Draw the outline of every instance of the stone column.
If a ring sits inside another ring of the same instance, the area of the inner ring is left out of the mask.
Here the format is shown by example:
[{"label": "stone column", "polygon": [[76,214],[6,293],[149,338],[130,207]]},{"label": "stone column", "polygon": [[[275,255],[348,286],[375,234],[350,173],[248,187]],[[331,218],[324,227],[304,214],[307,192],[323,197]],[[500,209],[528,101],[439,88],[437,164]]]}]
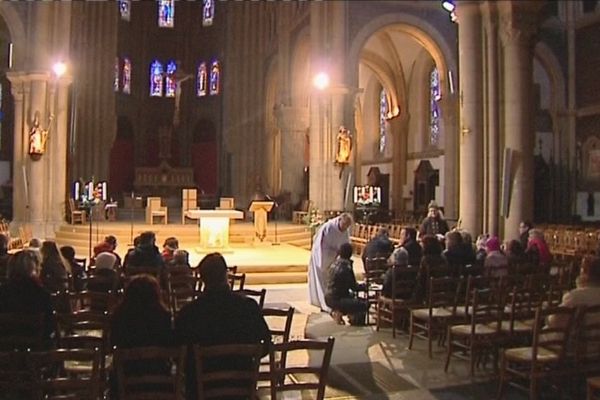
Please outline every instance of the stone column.
[{"label": "stone column", "polygon": [[72,76],[66,76],[55,82],[54,103],[55,125],[52,127],[49,154],[51,158],[51,166],[53,178],[53,187],[51,193],[51,199],[49,211],[50,228],[55,228],[65,221],[66,202],[70,194],[67,190],[71,183],[67,181],[67,148],[68,116],[69,112],[68,105],[69,86],[72,81]]},{"label": "stone column", "polygon": [[481,31],[481,17],[478,2],[472,1],[459,2],[457,8],[459,45],[460,115],[461,121],[459,145],[459,159],[460,163],[459,184],[459,216],[462,228],[474,235],[478,235],[482,229],[482,172],[483,150],[482,143],[483,139],[482,106],[482,54]]},{"label": "stone column", "polygon": [[535,2],[503,2],[499,4],[500,18],[500,34],[504,57],[503,62],[505,149],[511,153],[511,158],[509,186],[508,213],[504,220],[504,233],[505,239],[518,238],[518,227],[521,220],[530,220],[533,216],[534,164],[533,153],[534,145],[533,122],[533,100],[532,96],[533,74],[533,42],[532,38],[535,30]]},{"label": "stone column", "polygon": [[326,72],[330,78],[330,86],[321,92],[315,89],[311,103],[310,130],[310,163],[309,196],[319,210],[344,210],[344,192],[348,168],[342,178],[339,177],[339,168],[334,165],[336,146],[336,137],[340,125],[351,125],[344,122],[346,101],[349,91],[345,84],[345,49],[346,45],[345,30],[346,21],[345,14],[347,5],[343,2],[313,2],[311,6],[311,77],[320,72]]},{"label": "stone column", "polygon": [[304,151],[305,143],[305,133],[309,126],[309,111],[307,107],[289,107],[283,106],[277,109],[276,117],[281,136],[280,141],[280,159],[279,163],[281,172],[281,182],[275,182],[275,186],[280,185],[280,189],[290,191],[292,195],[292,202],[295,203],[302,197],[303,190]]},{"label": "stone column", "polygon": [[26,167],[27,155],[27,140],[25,140],[25,110],[24,106],[25,88],[23,80],[25,75],[20,72],[8,72],[7,76],[11,83],[11,91],[13,96],[14,102],[13,165],[12,177],[13,185],[12,204],[13,202],[13,224],[19,225],[28,220],[28,213],[26,197],[26,188],[24,180],[24,168]]},{"label": "stone column", "polygon": [[486,82],[485,103],[486,126],[485,126],[487,141],[487,218],[485,223],[487,232],[494,234],[499,234],[500,195],[499,148],[499,114],[498,91],[498,36],[497,17],[494,3],[487,1],[482,6],[482,10],[484,18],[484,27],[486,34]]},{"label": "stone column", "polygon": [[390,204],[390,210],[401,212],[405,210],[405,206],[403,196],[403,188],[406,184],[407,178],[406,164],[407,160],[407,141],[410,116],[405,109],[400,115],[389,120],[390,135],[392,139],[392,147],[393,151],[392,164],[393,171],[390,192],[392,196],[392,200]]}]

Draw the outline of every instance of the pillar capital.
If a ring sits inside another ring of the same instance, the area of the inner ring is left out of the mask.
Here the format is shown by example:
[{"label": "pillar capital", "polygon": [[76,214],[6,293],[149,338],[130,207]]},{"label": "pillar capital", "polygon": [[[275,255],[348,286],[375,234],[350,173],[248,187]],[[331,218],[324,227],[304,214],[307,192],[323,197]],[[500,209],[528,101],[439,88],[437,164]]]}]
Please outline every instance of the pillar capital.
[{"label": "pillar capital", "polygon": [[524,2],[501,2],[498,7],[499,8],[500,28],[500,37],[503,45],[508,46],[512,45],[531,46],[533,42],[533,38],[537,30],[538,22],[538,13],[540,6],[535,2],[526,1]]},{"label": "pillar capital", "polygon": [[308,107],[295,107],[280,105],[274,110],[278,128],[284,131],[304,131],[308,129],[309,125],[309,111]]}]

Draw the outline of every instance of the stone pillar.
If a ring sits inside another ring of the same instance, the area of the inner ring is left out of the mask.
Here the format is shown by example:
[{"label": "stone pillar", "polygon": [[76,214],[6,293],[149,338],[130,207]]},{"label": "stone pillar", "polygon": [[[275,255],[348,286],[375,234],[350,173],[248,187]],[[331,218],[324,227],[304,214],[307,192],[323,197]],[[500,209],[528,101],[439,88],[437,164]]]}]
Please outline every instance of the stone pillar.
[{"label": "stone pillar", "polygon": [[51,167],[53,178],[53,187],[51,194],[49,213],[50,227],[55,228],[65,221],[66,202],[70,194],[67,188],[70,184],[67,180],[67,148],[68,142],[67,138],[69,110],[68,105],[69,86],[72,81],[72,76],[66,76],[55,82],[54,103],[55,124],[52,128],[52,140],[50,141],[49,155],[52,163]]},{"label": "stone pillar", "polygon": [[487,206],[486,210],[487,218],[485,222],[486,232],[494,234],[499,234],[500,191],[499,130],[498,74],[498,36],[497,17],[494,3],[487,1],[482,6],[482,11],[484,18],[484,27],[486,35],[486,66],[485,71],[486,77],[485,106],[486,124],[485,128],[487,141],[487,166],[486,170],[487,174]]},{"label": "stone pillar", "polygon": [[511,154],[511,158],[509,186],[508,213],[504,220],[504,233],[505,239],[518,238],[518,227],[521,220],[530,220],[533,216],[534,164],[533,152],[534,146],[533,121],[533,100],[532,96],[533,74],[533,42],[532,38],[535,30],[535,2],[500,2],[499,6],[500,16],[500,35],[503,49],[504,109],[505,147]]},{"label": "stone pillar", "polygon": [[407,181],[407,173],[406,169],[407,155],[407,141],[410,116],[405,109],[400,115],[389,120],[390,135],[392,139],[392,147],[393,151],[392,166],[393,173],[390,191],[392,198],[390,205],[390,210],[394,210],[400,212],[405,211],[403,193],[403,188]]},{"label": "stone pillar", "polygon": [[346,101],[350,90],[344,85],[345,75],[345,27],[346,23],[345,16],[347,4],[343,2],[312,2],[311,7],[311,77],[321,72],[327,73],[330,78],[330,86],[323,91],[313,90],[310,113],[310,163],[309,196],[319,210],[344,210],[344,194],[349,168],[346,168],[346,173],[340,178],[340,169],[334,165],[336,146],[336,140],[338,129],[341,125],[351,125],[344,121]]},{"label": "stone pillar", "polygon": [[278,126],[280,130],[280,161],[276,164],[280,165],[281,177],[279,182],[275,182],[275,186],[279,186],[281,190],[286,190],[291,192],[292,196],[292,202],[295,203],[301,198],[303,191],[304,149],[305,147],[305,133],[309,126],[309,111],[307,107],[283,107],[278,108],[276,116]]},{"label": "stone pillar", "polygon": [[28,203],[26,200],[26,188],[24,180],[24,172],[26,167],[27,155],[27,148],[28,140],[25,140],[25,132],[26,132],[24,99],[25,95],[24,74],[19,72],[8,72],[7,76],[11,83],[11,90],[14,101],[13,166],[12,176],[13,186],[12,202],[13,204],[13,224],[19,225],[28,220]]},{"label": "stone pillar", "polygon": [[478,235],[482,229],[482,174],[483,150],[482,143],[483,139],[482,106],[482,54],[481,31],[481,19],[478,2],[465,1],[458,3],[457,8],[459,45],[460,115],[461,121],[459,145],[459,159],[460,163],[459,184],[459,216],[462,228],[474,235]]}]

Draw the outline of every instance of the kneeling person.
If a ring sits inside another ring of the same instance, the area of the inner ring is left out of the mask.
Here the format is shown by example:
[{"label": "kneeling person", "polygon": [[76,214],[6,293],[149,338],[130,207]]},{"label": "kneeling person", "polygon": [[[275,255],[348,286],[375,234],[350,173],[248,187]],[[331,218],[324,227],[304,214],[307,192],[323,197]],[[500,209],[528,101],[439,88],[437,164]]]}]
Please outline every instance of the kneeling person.
[{"label": "kneeling person", "polygon": [[345,243],[340,246],[339,256],[330,269],[330,274],[325,299],[327,306],[332,309],[331,315],[337,324],[344,324],[343,315],[348,315],[351,324],[356,325],[364,324],[368,305],[366,301],[356,298],[355,293],[361,287],[357,284],[353,269],[353,262],[351,258],[353,251],[351,243]]}]

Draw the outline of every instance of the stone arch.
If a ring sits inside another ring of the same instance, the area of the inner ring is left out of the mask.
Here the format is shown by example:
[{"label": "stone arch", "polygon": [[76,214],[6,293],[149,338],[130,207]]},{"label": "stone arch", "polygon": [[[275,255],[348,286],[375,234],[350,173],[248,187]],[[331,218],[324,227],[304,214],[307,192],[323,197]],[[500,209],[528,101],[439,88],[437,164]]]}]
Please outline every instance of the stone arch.
[{"label": "stone arch", "polygon": [[289,78],[291,93],[291,105],[295,107],[308,107],[310,94],[311,83],[310,76],[310,54],[311,52],[309,31],[306,27],[296,35],[293,48],[293,53],[291,54],[290,67],[291,72]]},{"label": "stone arch", "polygon": [[26,33],[25,26],[20,15],[15,8],[15,6],[9,2],[0,2],[0,14],[9,30],[13,44],[13,70],[20,70],[24,68],[24,64],[26,52]]},{"label": "stone arch", "polygon": [[406,33],[412,37],[418,42],[430,53],[436,64],[439,70],[445,72],[440,74],[441,85],[444,90],[449,90],[449,86],[446,71],[457,71],[457,62],[449,45],[440,32],[430,24],[422,19],[405,13],[389,13],[373,19],[363,26],[355,36],[352,41],[349,52],[348,63],[352,68],[348,71],[348,83],[355,86],[358,81],[358,67],[361,56],[361,50],[370,37],[379,30],[386,28],[391,28]]}]

